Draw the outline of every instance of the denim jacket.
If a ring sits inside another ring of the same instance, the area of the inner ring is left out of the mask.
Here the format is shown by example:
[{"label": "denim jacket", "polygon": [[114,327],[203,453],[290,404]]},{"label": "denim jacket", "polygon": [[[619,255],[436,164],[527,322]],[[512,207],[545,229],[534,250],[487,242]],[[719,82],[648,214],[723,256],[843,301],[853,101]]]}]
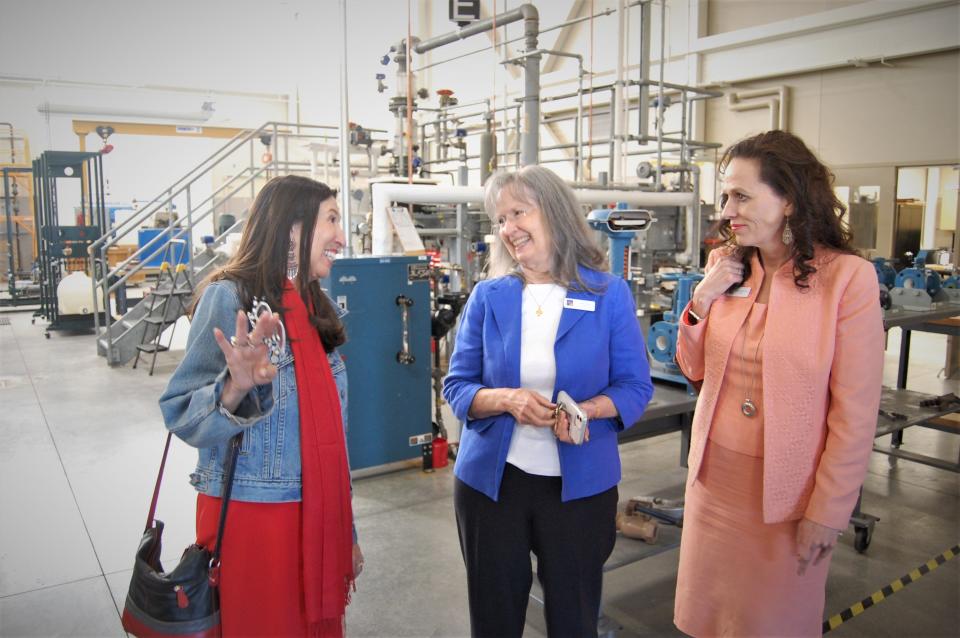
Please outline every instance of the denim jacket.
[{"label": "denim jacket", "polygon": [[[199,462],[189,480],[201,494],[220,497],[229,440],[238,433],[243,433],[232,492],[232,499],[254,502],[289,502],[301,500],[301,462],[298,400],[292,353],[288,343],[278,366],[279,370],[271,385],[254,386],[232,414],[218,403],[228,371],[225,359],[213,336],[213,327],[219,327],[228,338],[234,333],[237,313],[240,306],[236,285],[227,279],[210,284],[205,290],[192,320],[184,358],[174,373],[159,401],[166,427],[174,434],[199,451]],[[334,351],[328,357],[339,395],[343,426],[347,427],[347,378],[345,366],[338,352]],[[334,304],[340,317],[346,313]]]}]

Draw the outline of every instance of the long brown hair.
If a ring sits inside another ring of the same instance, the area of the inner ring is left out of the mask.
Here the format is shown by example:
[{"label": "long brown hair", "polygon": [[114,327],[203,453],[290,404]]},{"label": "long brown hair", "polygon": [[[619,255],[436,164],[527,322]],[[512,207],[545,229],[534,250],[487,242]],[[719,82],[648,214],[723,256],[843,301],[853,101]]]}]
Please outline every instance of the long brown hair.
[{"label": "long brown hair", "polygon": [[319,282],[310,280],[312,237],[321,204],[328,199],[336,196],[336,191],[321,182],[295,175],[272,178],[261,190],[253,203],[237,252],[226,265],[214,272],[198,287],[194,309],[207,285],[212,282],[227,279],[236,283],[242,309],[250,308],[254,296],[267,302],[270,307],[284,316],[287,309],[282,306],[282,294],[287,275],[287,257],[290,246],[291,231],[298,222],[301,226],[299,242],[299,267],[295,285],[310,312],[310,322],[316,327],[326,351],[329,352],[346,341],[345,331],[330,301],[320,288]]},{"label": "long brown hair", "polygon": [[[518,199],[536,205],[543,214],[546,226],[549,232],[553,250],[551,275],[555,282],[562,286],[572,286],[581,290],[590,290],[579,274],[577,267],[581,265],[597,271],[607,271],[606,258],[590,232],[574,193],[564,181],[550,170],[536,165],[529,165],[515,172],[503,172],[495,174],[486,182],[484,197],[486,211],[491,221],[495,221],[497,200],[504,189]],[[490,277],[513,275],[523,278],[517,262],[510,256],[498,232],[496,234],[488,266]]]},{"label": "long brown hair", "polygon": [[[844,207],[833,191],[834,176],[799,137],[785,131],[773,130],[737,142],[726,150],[719,164],[719,169],[722,174],[733,159],[749,159],[758,161],[761,181],[793,205],[793,214],[785,219],[794,237],[792,248],[794,283],[801,288],[809,287],[808,279],[817,270],[812,264],[816,244],[842,253],[858,254],[852,245],[852,233],[843,224]],[[750,277],[750,261],[757,248],[738,246],[728,220],[724,219],[719,225],[718,232],[728,246],[734,247],[734,254],[745,266],[744,280]]]}]

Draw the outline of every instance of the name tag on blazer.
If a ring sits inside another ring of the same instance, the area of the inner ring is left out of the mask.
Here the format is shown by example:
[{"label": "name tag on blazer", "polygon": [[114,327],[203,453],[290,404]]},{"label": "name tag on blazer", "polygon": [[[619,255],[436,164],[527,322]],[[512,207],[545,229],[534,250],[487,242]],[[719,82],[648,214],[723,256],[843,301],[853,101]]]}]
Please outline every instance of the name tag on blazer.
[{"label": "name tag on blazer", "polygon": [[590,312],[594,312],[596,303],[592,300],[587,300],[571,298],[568,297],[564,299],[564,307],[576,310],[580,310]]},{"label": "name tag on blazer", "polygon": [[724,294],[728,296],[741,298],[745,298],[749,297],[751,291],[751,287],[746,286],[742,286]]}]

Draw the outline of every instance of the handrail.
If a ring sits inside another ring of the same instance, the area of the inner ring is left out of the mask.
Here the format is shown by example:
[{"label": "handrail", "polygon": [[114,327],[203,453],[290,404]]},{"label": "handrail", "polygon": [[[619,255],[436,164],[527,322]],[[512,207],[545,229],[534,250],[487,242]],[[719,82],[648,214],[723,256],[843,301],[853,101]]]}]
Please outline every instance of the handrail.
[{"label": "handrail", "polygon": [[[162,230],[169,232],[160,233],[145,244],[138,252],[144,251],[160,238],[168,236],[170,241],[181,238],[186,232],[192,232],[194,225],[210,216],[219,203],[210,207],[204,212],[193,218],[193,224],[177,226],[170,226]],[[228,199],[244,188],[266,171],[268,167],[264,166],[253,173],[227,195],[225,199]],[[105,295],[115,291],[132,275],[144,267],[141,265],[127,272],[114,283],[103,290]],[[172,229],[178,229],[175,235]],[[216,238],[222,239],[224,234]],[[103,279],[108,282],[109,277]],[[116,270],[120,270],[119,265]]]},{"label": "handrail", "polygon": [[[118,271],[126,269],[129,264],[142,256],[153,244],[162,235],[157,235],[129,256],[124,261],[119,263],[111,270],[107,274],[110,276],[115,275]],[[236,175],[231,178],[204,200],[192,208],[195,210],[202,208],[206,203],[226,189],[233,181],[252,169],[245,168]],[[213,205],[212,210],[223,202],[219,202]],[[250,184],[248,180],[244,185]]]},{"label": "handrail", "polygon": [[[221,205],[271,171],[279,172],[283,166],[288,170],[299,163],[287,160],[291,137],[304,140],[329,137],[320,131],[340,131],[337,126],[300,124],[270,121],[257,128],[240,132],[190,170],[133,215],[112,228],[88,247],[91,264],[95,327],[98,334],[106,337],[106,352],[108,359],[112,357],[114,339],[111,333],[112,316],[109,311],[103,313],[104,325],[101,333],[99,301],[108,309],[110,305],[110,294],[121,288],[134,275],[146,267],[143,255],[156,253],[158,248],[166,242],[188,238],[187,245],[197,224],[209,218]],[[259,166],[254,161],[254,146],[250,148],[250,165],[243,167],[200,202],[192,202],[190,196],[192,186],[247,145],[269,134],[274,156],[273,161]],[[186,196],[186,210],[178,226],[168,226],[111,269],[107,267],[109,249],[117,245],[165,206],[173,205],[175,198]],[[240,219],[224,232],[215,236],[215,243],[222,243],[227,235],[245,224],[246,219]],[[189,269],[193,271],[193,248],[189,247]],[[283,161],[278,157],[283,139]],[[213,201],[221,196],[221,201]]]}]

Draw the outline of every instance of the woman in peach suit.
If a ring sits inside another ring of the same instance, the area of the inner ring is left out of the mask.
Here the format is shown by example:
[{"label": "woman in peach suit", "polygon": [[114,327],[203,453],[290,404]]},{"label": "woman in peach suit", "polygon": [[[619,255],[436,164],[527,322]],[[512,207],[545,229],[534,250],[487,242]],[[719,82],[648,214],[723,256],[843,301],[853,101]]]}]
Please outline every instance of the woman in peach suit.
[{"label": "woman in peach suit", "polygon": [[832,550],[856,502],[871,450],[880,396],[884,344],[878,284],[873,265],[854,254],[850,234],[841,223],[842,206],[832,191],[832,174],[795,135],[774,130],[742,141],[727,150],[719,166],[723,176],[721,233],[727,244],[711,253],[705,273],[680,321],[677,360],[688,379],[703,381],[694,417],[674,622],[685,633],[696,636],[820,636],[823,615],[825,583]]}]

